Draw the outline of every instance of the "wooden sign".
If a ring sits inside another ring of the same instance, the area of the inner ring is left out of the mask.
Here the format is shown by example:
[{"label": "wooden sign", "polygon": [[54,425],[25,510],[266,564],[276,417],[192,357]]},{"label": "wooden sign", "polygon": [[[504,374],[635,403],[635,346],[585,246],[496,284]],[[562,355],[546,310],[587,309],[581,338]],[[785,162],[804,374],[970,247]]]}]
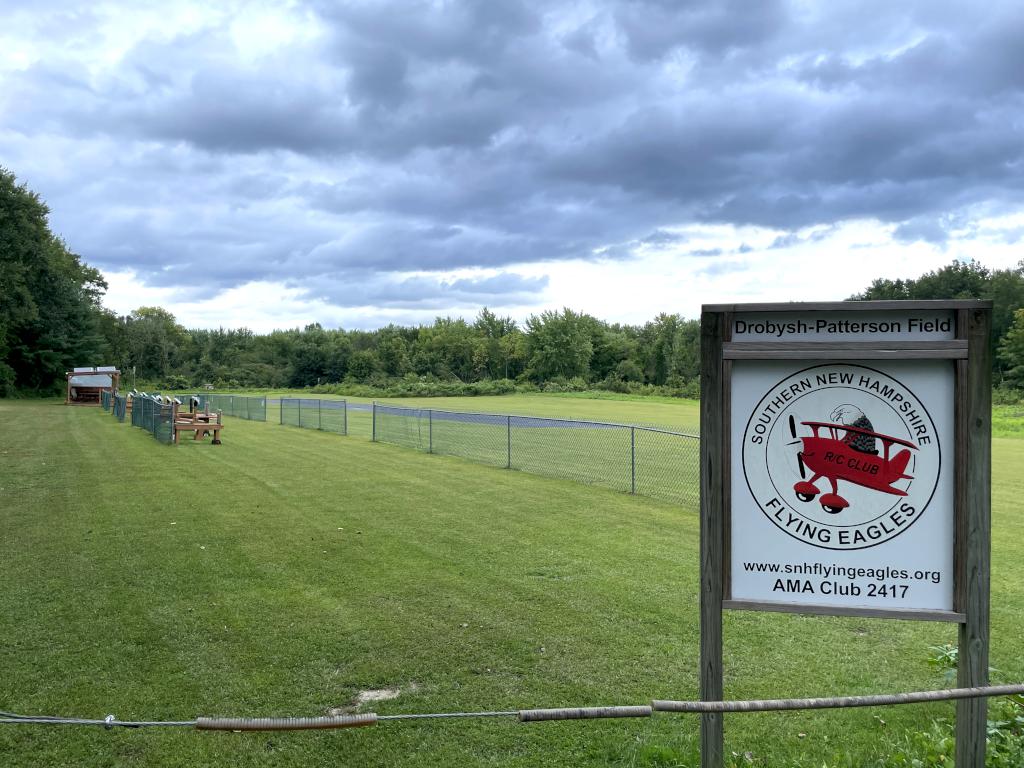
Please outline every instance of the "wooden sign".
[{"label": "wooden sign", "polygon": [[[759,610],[948,621],[960,623],[960,686],[987,684],[990,461],[990,303],[973,301],[706,305],[702,314],[701,493],[702,699],[722,700],[722,609]],[[958,704],[958,765],[983,765],[986,705],[983,699]],[[702,723],[703,765],[720,766],[723,740],[721,715],[706,715]]]}]

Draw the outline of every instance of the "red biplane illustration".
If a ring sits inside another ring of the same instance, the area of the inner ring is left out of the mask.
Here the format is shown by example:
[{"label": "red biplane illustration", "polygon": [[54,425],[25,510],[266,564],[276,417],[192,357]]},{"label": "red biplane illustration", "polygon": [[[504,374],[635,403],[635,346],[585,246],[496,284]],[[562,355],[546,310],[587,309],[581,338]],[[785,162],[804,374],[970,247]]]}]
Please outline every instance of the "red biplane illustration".
[{"label": "red biplane illustration", "polygon": [[[856,426],[816,421],[800,421],[801,425],[810,427],[814,435],[801,437],[791,444],[803,444],[797,456],[801,480],[793,486],[796,496],[803,502],[813,501],[822,491],[814,484],[824,476],[831,484],[831,492],[822,494],[818,502],[827,513],[837,514],[851,505],[838,492],[838,481],[842,480],[877,491],[898,496],[906,496],[907,492],[892,485],[898,480],[913,479],[905,470],[911,458],[910,450],[917,450],[918,446],[908,441]],[[882,455],[857,449],[854,444],[866,438],[880,440],[883,445]],[[791,415],[788,423],[793,438],[797,438],[795,418]],[[903,447],[894,456],[890,456],[893,445]],[[806,479],[806,469],[814,473],[810,480]],[[827,430],[827,437],[821,434],[821,430]]]}]

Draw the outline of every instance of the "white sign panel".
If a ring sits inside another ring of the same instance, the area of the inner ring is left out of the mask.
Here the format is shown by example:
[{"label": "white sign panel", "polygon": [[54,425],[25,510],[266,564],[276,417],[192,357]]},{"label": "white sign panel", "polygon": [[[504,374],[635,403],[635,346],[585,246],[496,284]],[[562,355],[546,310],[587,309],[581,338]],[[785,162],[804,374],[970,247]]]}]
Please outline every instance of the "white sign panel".
[{"label": "white sign panel", "polygon": [[731,414],[731,599],[841,607],[952,611],[953,603],[954,503],[954,367],[949,360],[844,362],[768,361],[733,362]]}]

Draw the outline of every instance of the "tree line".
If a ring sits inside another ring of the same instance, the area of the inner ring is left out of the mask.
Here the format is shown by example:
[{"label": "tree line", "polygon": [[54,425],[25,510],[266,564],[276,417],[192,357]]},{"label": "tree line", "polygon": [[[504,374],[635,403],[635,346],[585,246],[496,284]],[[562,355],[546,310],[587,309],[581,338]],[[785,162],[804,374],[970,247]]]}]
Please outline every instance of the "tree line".
[{"label": "tree line", "polygon": [[[642,325],[613,324],[569,308],[540,312],[520,323],[483,308],[472,321],[447,316],[417,327],[393,325],[371,331],[322,328],[320,324],[262,334],[246,329],[186,329],[163,307],[143,307],[120,317],[102,306],[104,279],[49,230],[47,205],[0,167],[0,396],[18,392],[49,393],[61,385],[65,371],[76,365],[113,364],[144,386],[183,389],[212,385],[221,388],[333,387],[340,392],[362,387],[389,394],[501,393],[524,387],[557,390],[608,389],[623,392],[697,396],[699,372],[699,321],[665,313]],[[1024,260],[1015,269],[991,270],[974,261],[953,263],[909,281],[879,279],[851,299],[907,299],[986,298],[994,302],[992,346],[996,381],[1024,391]]]},{"label": "tree line", "polygon": [[429,392],[431,383],[439,393],[453,391],[447,384],[487,392],[508,391],[517,384],[566,389],[582,389],[595,386],[622,391],[649,390],[695,393],[699,369],[699,323],[664,313],[643,326],[611,324],[569,308],[530,316],[522,326],[483,307],[473,321],[444,316],[419,327],[391,325],[373,331],[326,329],[318,324],[259,335],[247,329],[184,329],[167,310],[147,306],[123,317],[106,318],[109,358],[124,371],[133,371],[138,380],[176,388],[203,386],[264,388],[311,387],[332,384],[363,384],[383,389],[395,387]]}]

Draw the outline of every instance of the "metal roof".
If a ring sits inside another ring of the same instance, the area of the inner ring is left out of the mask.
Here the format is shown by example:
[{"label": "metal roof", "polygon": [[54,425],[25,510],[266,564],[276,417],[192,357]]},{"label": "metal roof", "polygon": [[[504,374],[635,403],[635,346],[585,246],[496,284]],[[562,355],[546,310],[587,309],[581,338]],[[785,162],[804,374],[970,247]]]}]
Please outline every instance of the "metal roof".
[{"label": "metal roof", "polygon": [[93,387],[112,387],[112,376],[109,374],[80,374],[71,376],[70,381],[70,386]]}]

